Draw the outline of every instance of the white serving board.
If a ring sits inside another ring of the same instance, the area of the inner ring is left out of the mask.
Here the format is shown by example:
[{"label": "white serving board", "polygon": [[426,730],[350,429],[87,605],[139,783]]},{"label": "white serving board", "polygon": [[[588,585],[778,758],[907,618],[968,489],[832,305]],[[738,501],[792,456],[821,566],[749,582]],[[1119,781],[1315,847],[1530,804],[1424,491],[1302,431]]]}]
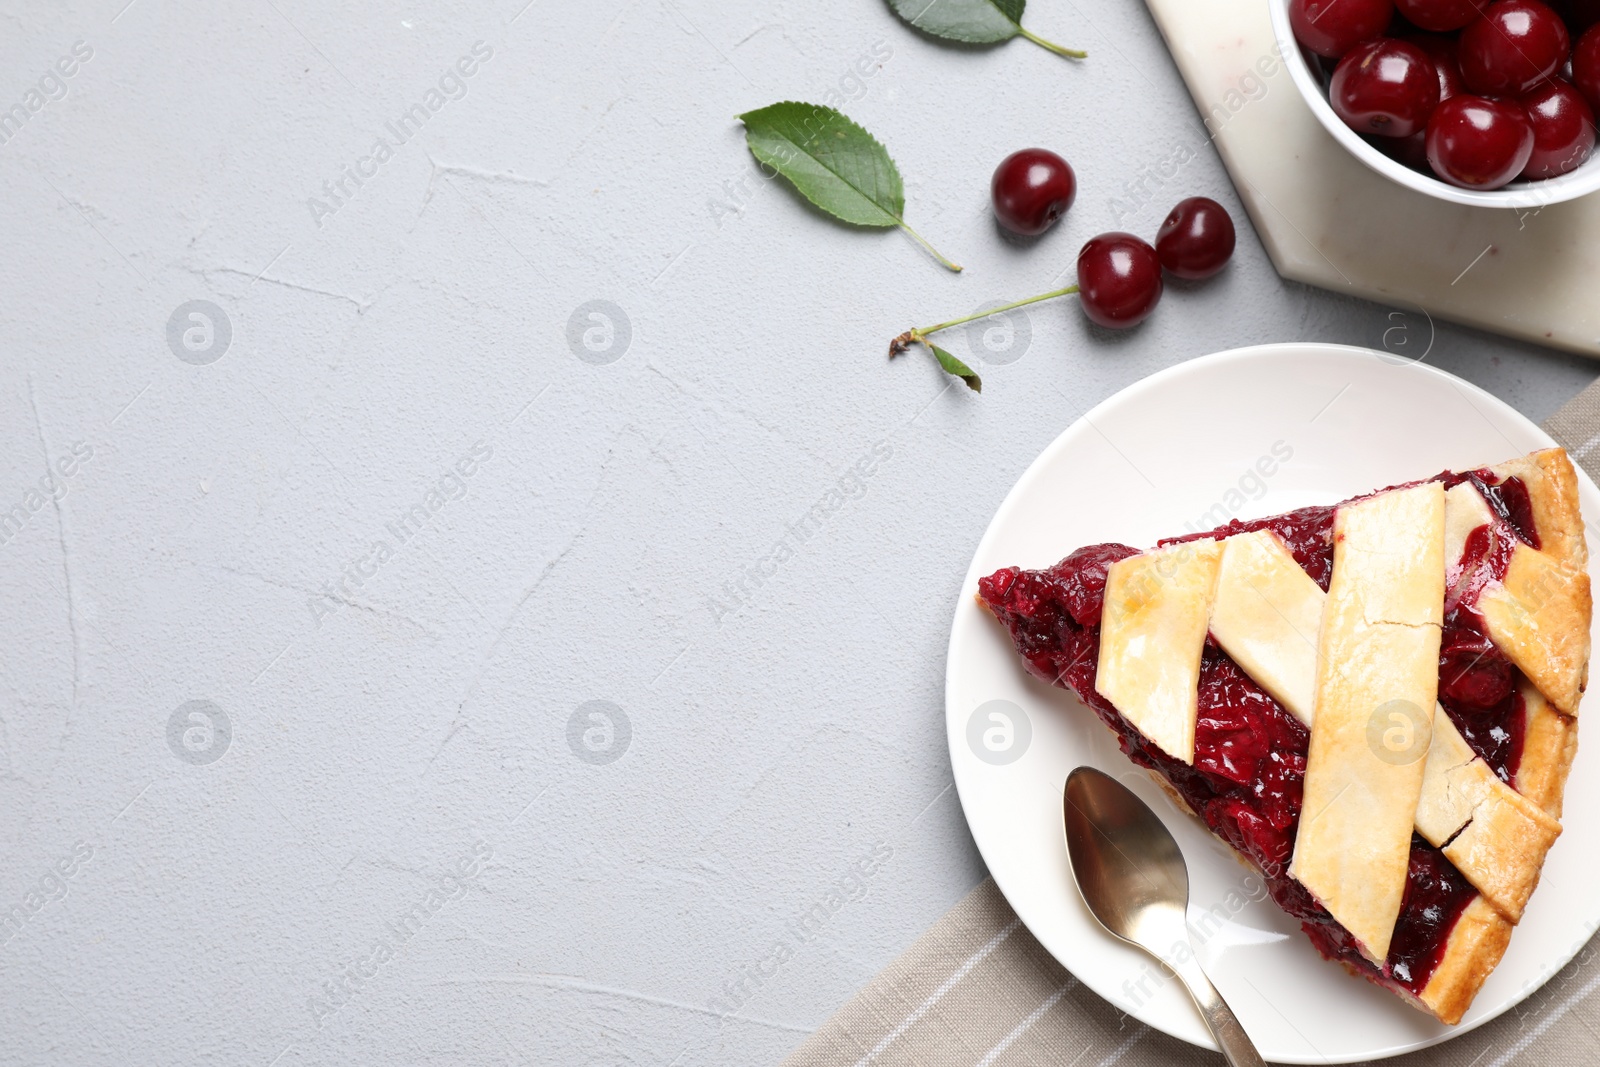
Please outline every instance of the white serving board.
[{"label": "white serving board", "polygon": [[1146,0],[1271,259],[1283,277],[1405,308],[1419,307],[1434,316],[1600,358],[1600,194],[1532,211],[1475,208],[1445,203],[1395,184],[1364,166],[1335,142],[1318,123],[1275,54],[1275,39],[1266,0]]}]

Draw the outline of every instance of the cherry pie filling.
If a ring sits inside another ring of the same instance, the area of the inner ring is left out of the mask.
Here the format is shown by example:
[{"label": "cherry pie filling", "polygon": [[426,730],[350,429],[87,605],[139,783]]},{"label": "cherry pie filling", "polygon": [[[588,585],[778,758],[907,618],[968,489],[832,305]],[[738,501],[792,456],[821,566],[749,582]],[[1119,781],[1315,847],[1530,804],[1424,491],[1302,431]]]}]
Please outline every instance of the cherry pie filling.
[{"label": "cherry pie filling", "polygon": [[[1362,956],[1352,936],[1287,873],[1300,813],[1309,730],[1249,678],[1209,637],[1202,654],[1193,766],[1173,758],[1149,741],[1095,690],[1104,589],[1110,564],[1139,553],[1125,544],[1099,544],[1079,549],[1054,566],[1037,572],[1008,567],[980,580],[979,596],[1008,630],[1029,671],[1047,682],[1072,689],[1117,736],[1122,750],[1135,764],[1159,772],[1207,826],[1261,871],[1274,902],[1296,918],[1319,951],[1377,982],[1419,995],[1443,956],[1450,931],[1477,892],[1440,850],[1414,834],[1406,890],[1388,956],[1381,969]],[[1439,701],[1475,752],[1513,787],[1522,744],[1521,674],[1488,639],[1474,605],[1485,584],[1504,577],[1516,540],[1538,547],[1527,489],[1516,477],[1501,482],[1487,470],[1438,476],[1447,488],[1471,479],[1500,521],[1479,527],[1468,537],[1462,561],[1450,561],[1440,659]],[[1334,506],[1304,508],[1267,519],[1230,522],[1217,530],[1170,539],[1162,544],[1269,529],[1281,537],[1298,563],[1326,591],[1332,575]]]}]

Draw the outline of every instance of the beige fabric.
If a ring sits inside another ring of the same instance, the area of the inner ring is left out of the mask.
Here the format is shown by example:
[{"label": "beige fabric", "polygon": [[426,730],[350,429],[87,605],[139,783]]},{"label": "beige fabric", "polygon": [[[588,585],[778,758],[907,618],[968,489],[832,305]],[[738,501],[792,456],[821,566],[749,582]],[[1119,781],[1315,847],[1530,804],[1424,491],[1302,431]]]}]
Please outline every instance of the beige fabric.
[{"label": "beige fabric", "polygon": [[[992,881],[987,879],[783,1061],[785,1067],[1141,1067],[1224,1064],[1221,1057],[1159,1033],[1124,1015],[1079,983],[1026,932]],[[1600,947],[1591,945],[1524,1003],[1493,1022],[1438,1047],[1384,1062],[1389,1067],[1577,1067],[1600,1062],[1600,963]]]},{"label": "beige fabric", "polygon": [[1544,422],[1544,428],[1568,453],[1572,461],[1584,470],[1593,479],[1600,483],[1600,379],[1596,380]]},{"label": "beige fabric", "polygon": [[[987,879],[792,1053],[784,1067],[1112,1067],[1155,1067],[1173,1064],[1222,1064],[1222,1058],[1160,1034],[1122,1014],[1081,985],[1028,934],[992,882]],[[1391,1067],[1571,1067],[1600,1063],[1600,941],[1583,948],[1572,962],[1524,1002],[1495,1021],[1436,1048],[1384,1062]],[[1546,422],[1545,428],[1593,478],[1600,479],[1600,384],[1598,380]]]}]

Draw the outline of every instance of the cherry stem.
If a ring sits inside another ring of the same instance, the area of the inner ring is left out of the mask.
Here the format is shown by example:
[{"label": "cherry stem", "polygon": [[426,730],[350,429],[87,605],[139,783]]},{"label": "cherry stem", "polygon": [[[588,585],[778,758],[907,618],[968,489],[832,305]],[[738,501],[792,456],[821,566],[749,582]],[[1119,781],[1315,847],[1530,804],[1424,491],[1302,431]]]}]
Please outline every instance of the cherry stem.
[{"label": "cherry stem", "polygon": [[1089,54],[1085,51],[1066,48],[1036,35],[1025,28],[1018,26],[1019,33],[1029,40],[1057,54],[1074,59],[1083,59]]},{"label": "cherry stem", "polygon": [[922,342],[928,335],[952,327],[988,317],[1023,306],[1058,297],[1074,294],[1079,291],[1078,285],[1074,284],[1064,288],[1055,290],[998,307],[986,309],[966,316],[929,327],[910,331],[911,338]]},{"label": "cherry stem", "polygon": [[902,220],[897,220],[898,225],[942,265],[953,272],[962,272],[963,268],[942,255],[925,239]]}]

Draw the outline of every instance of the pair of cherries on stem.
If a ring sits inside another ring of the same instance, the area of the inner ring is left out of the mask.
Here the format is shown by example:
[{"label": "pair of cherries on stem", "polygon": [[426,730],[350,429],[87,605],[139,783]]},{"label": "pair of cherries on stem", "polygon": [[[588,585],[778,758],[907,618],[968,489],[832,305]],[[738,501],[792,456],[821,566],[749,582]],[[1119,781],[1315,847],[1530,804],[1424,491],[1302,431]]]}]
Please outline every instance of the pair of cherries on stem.
[{"label": "pair of cherries on stem", "polygon": [[[1121,329],[1137,325],[1153,311],[1164,290],[1163,269],[1182,279],[1203,279],[1215,274],[1225,267],[1236,245],[1234,223],[1221,205],[1205,197],[1193,197],[1180,202],[1163,222],[1154,247],[1129,232],[1108,232],[1093,238],[1082,247],[1076,260],[1079,283],[925,328],[908,330],[890,341],[889,354],[892,359],[917,343],[928,348],[947,372],[961,377],[973,391],[981,390],[981,382],[971,369],[929,339],[939,331],[1052,298],[1078,293],[1087,318],[1104,328]],[[1044,149],[1027,149],[1009,156],[996,170],[990,187],[996,217],[1002,226],[1024,236],[1037,236],[1050,228],[1070,208],[1076,192],[1075,174],[1063,158]]]},{"label": "pair of cherries on stem", "polygon": [[[1108,328],[1126,328],[1137,324],[1152,312],[1164,290],[1163,268],[1178,278],[1201,279],[1219,272],[1231,256],[1236,240],[1233,222],[1219,203],[1197,196],[1180,202],[1163,223],[1154,247],[1131,233],[1111,232],[1094,237],[1081,248],[1077,262],[1079,284],[1020,302],[1009,307],[1077,292],[1089,320]],[[1077,193],[1074,171],[1062,157],[1045,149],[1031,148],[1011,154],[996,168],[990,185],[996,221],[1018,235],[1036,236],[1045,232],[1069,209]]]},{"label": "pair of cherries on stem", "polygon": [[1236,243],[1235,227],[1225,209],[1211,198],[1191,197],[1179,202],[1164,220],[1153,247],[1132,233],[1114,231],[1091,238],[1078,253],[1077,265],[1079,298],[1087,318],[1101,327],[1120,329],[1137,325],[1153,311],[1164,290],[1163,270],[1180,279],[1201,280],[1220,272],[1230,259]]}]

